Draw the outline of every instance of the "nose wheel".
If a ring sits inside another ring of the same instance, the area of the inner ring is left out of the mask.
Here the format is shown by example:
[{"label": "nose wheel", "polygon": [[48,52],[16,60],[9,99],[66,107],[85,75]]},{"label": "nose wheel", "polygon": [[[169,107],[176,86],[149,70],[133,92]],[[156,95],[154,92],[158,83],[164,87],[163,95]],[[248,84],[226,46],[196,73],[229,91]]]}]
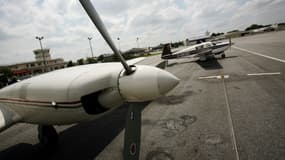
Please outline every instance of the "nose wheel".
[{"label": "nose wheel", "polygon": [[58,135],[54,127],[50,125],[39,125],[38,128],[38,138],[41,144],[45,147],[51,147],[56,145],[58,141]]}]

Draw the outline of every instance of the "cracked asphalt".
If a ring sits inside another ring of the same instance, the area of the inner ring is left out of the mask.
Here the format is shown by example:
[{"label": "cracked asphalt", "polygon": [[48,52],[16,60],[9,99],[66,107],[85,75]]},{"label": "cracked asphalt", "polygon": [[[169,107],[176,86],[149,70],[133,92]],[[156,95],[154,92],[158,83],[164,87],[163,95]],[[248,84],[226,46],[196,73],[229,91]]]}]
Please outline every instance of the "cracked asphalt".
[{"label": "cracked asphalt", "polygon": [[[228,58],[222,59],[218,57],[205,62],[196,62],[188,59],[170,60],[166,69],[181,79],[180,84],[166,96],[145,104],[142,116],[142,130],[140,159],[153,160],[184,160],[193,159],[206,160],[210,159],[245,160],[257,159],[262,160],[281,160],[285,158],[285,63],[249,53],[233,48],[225,52]],[[36,125],[18,124],[0,134],[0,159],[111,159],[122,159],[124,127],[125,118],[127,107],[120,107],[112,114],[91,122],[75,125],[57,127],[59,133],[59,145],[55,152],[49,153],[42,150],[37,140]],[[285,32],[281,31],[233,39],[235,46],[265,55],[285,60]],[[148,59],[143,63],[147,64],[159,61],[159,55]],[[249,76],[247,74],[259,73],[277,73],[281,74]],[[199,77],[217,76],[222,78],[199,78]]]}]

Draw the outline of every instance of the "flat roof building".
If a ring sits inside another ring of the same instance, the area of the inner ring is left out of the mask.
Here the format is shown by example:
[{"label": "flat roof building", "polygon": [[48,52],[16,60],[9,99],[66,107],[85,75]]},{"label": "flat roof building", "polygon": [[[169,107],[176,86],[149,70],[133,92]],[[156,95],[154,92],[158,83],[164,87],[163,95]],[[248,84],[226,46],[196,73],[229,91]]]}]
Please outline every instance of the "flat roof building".
[{"label": "flat roof building", "polygon": [[50,53],[50,49],[47,48],[42,50],[41,49],[37,49],[33,51],[35,55],[35,61],[34,61],[19,63],[5,66],[3,67],[7,67],[12,71],[13,75],[19,78],[27,76],[30,76],[59,69],[64,68],[66,63],[65,63],[63,59],[61,58],[52,59]]}]

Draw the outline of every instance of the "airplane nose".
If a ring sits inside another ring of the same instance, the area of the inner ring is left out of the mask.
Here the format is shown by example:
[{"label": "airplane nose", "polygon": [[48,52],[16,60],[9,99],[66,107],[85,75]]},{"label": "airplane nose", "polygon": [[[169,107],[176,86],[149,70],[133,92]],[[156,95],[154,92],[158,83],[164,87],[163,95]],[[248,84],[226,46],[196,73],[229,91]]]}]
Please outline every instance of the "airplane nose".
[{"label": "airplane nose", "polygon": [[177,86],[180,80],[175,76],[165,71],[161,70],[162,71],[158,72],[157,81],[158,79],[158,89],[160,94],[162,95],[166,93],[172,89],[176,86]]}]

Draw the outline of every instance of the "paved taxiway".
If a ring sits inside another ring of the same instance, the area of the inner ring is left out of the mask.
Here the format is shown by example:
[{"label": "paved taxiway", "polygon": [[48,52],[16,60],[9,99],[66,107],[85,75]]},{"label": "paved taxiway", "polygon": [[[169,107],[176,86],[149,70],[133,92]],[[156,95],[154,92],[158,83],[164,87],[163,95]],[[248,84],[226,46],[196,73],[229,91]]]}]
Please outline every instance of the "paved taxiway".
[{"label": "paved taxiway", "polygon": [[[207,62],[195,62],[185,59],[169,61],[167,69],[181,79],[180,84],[169,94],[146,105],[142,115],[142,126],[141,159],[202,159],[239,159],[243,160],[250,159],[266,160],[271,159],[285,159],[285,63],[266,57],[268,56],[285,61],[285,32],[281,31],[234,39],[235,47],[226,52],[227,59],[213,59]],[[43,151],[37,141],[36,127],[32,125],[20,124],[10,128],[0,134],[0,159],[37,159],[45,157],[47,159],[94,159],[122,159],[123,132],[126,108],[120,107],[114,114],[106,116],[102,119],[78,125],[66,126],[56,128],[60,131],[60,139],[58,149],[52,153],[47,153]],[[158,56],[150,59],[147,63],[159,60]],[[256,55],[251,53],[258,53],[265,56]]]}]

